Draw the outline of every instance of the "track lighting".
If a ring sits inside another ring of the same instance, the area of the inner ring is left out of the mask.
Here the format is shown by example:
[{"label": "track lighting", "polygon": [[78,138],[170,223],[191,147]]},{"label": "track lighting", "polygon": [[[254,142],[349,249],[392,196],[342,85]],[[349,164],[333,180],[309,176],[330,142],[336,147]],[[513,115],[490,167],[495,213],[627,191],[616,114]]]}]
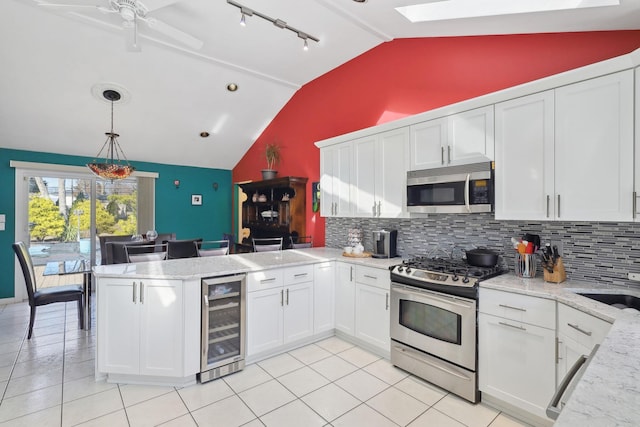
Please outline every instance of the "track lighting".
[{"label": "track lighting", "polygon": [[246,16],[257,16],[265,20],[270,22],[279,28],[286,29],[295,33],[304,40],[303,50],[307,51],[309,49],[308,44],[308,38],[319,43],[319,39],[290,26],[283,20],[279,19],[275,19],[256,11],[242,5],[232,0],[227,0],[227,3],[240,9],[241,13],[240,25],[246,26]]}]

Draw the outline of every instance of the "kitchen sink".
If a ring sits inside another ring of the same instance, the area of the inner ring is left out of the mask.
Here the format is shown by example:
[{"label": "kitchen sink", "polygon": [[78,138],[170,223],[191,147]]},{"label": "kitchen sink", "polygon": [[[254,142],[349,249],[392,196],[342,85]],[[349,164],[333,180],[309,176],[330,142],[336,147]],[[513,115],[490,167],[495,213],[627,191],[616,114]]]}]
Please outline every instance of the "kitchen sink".
[{"label": "kitchen sink", "polygon": [[618,294],[610,294],[588,293],[577,292],[577,294],[621,309],[628,308],[633,308],[640,311],[640,298],[632,295]]}]

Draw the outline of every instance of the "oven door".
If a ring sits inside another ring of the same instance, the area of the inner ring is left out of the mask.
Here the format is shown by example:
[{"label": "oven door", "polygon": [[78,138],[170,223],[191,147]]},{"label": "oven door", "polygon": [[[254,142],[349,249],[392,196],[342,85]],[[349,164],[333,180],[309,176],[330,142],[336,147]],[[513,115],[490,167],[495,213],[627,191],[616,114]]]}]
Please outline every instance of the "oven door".
[{"label": "oven door", "polygon": [[412,347],[473,371],[475,371],[477,362],[476,351],[476,300],[458,297],[407,286],[392,282],[391,289],[391,338]]}]

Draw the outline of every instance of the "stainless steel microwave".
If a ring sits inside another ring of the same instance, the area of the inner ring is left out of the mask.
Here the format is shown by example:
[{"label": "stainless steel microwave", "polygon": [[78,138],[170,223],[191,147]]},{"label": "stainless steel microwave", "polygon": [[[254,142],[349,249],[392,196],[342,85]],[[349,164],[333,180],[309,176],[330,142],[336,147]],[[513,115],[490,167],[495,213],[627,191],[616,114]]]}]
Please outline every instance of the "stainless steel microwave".
[{"label": "stainless steel microwave", "polygon": [[494,205],[494,169],[493,162],[485,162],[414,171],[407,172],[407,209],[409,213],[465,213],[492,212]]}]

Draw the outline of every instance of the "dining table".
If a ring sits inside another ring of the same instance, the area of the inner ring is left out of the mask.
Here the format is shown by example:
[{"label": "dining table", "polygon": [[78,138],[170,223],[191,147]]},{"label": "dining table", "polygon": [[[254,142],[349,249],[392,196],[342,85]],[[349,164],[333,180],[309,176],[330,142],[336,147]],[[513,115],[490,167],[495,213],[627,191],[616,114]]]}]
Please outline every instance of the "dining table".
[{"label": "dining table", "polygon": [[84,329],[88,331],[91,329],[91,310],[90,306],[91,296],[91,284],[92,270],[90,261],[85,259],[72,259],[74,260],[58,261],[51,261],[46,263],[43,273],[41,273],[45,276],[79,274],[83,274],[83,284],[84,298],[85,298],[83,306],[84,311],[83,315],[84,319]]}]

